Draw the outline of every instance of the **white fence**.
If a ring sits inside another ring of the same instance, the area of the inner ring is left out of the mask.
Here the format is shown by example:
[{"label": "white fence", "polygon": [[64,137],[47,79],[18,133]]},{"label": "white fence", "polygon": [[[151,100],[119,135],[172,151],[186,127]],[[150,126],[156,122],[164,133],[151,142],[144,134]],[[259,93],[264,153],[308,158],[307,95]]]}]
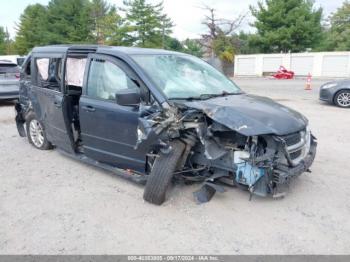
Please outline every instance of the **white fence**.
[{"label": "white fence", "polygon": [[308,53],[266,54],[239,55],[235,56],[235,67],[234,76],[259,76],[268,75],[273,72],[277,71],[280,65],[283,65],[286,69],[294,71],[296,76],[305,76],[309,73],[315,77],[336,77],[343,78],[350,77],[350,52],[312,52]]}]

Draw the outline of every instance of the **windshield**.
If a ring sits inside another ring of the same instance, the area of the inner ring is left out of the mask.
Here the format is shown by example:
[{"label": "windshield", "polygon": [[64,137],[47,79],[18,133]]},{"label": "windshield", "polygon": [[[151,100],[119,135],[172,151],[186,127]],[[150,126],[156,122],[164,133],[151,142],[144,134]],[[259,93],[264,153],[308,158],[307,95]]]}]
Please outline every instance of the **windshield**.
[{"label": "windshield", "polygon": [[168,99],[204,99],[216,96],[241,93],[241,90],[230,80],[214,68],[202,60],[192,56],[171,54],[169,55],[134,55],[133,58],[151,78],[156,85],[166,95]]}]

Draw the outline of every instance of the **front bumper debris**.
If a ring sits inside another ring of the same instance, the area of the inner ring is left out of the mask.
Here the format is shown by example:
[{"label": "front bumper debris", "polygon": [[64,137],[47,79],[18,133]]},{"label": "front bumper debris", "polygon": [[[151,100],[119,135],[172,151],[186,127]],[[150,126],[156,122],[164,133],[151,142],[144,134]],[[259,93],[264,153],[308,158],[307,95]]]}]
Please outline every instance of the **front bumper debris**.
[{"label": "front bumper debris", "polygon": [[[269,194],[274,198],[279,198],[284,196],[289,186],[290,181],[305,172],[311,172],[310,167],[315,159],[317,147],[317,141],[315,137],[311,135],[310,144],[309,150],[306,155],[297,165],[293,166],[286,164],[278,164],[273,168],[271,173],[266,170],[266,174],[259,178],[253,186],[244,188],[250,191],[251,195],[266,196]],[[198,203],[204,203],[210,201],[216,192],[222,193],[226,190],[219,184],[215,182],[221,181],[219,180],[209,178],[204,182],[202,186],[198,191],[194,192],[194,196]],[[235,176],[231,179],[235,182]],[[236,184],[237,186],[242,187],[240,184]]]},{"label": "front bumper debris", "polygon": [[293,167],[290,167],[286,165],[282,164],[277,165],[275,169],[275,174],[278,174],[278,180],[274,181],[278,184],[282,184],[286,183],[293,177],[294,177],[298,176],[307,171],[308,171],[314,160],[316,155],[317,142],[314,136],[311,137],[311,142],[310,149],[306,156],[303,160],[301,160],[299,164]]}]

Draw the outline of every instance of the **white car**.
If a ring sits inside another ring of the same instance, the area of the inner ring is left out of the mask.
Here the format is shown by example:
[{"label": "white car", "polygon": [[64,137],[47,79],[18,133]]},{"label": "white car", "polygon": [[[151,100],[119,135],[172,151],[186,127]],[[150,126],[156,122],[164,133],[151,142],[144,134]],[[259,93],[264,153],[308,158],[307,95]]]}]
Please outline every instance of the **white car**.
[{"label": "white car", "polygon": [[20,68],[17,64],[12,62],[8,60],[0,60],[0,100],[11,100],[18,99],[19,93]]}]

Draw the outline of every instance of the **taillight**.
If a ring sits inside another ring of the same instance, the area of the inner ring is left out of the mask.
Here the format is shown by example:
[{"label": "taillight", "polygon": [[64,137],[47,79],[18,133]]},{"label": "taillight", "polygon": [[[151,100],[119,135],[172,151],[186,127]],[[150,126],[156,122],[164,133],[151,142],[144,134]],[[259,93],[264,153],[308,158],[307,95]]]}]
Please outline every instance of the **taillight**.
[{"label": "taillight", "polygon": [[20,73],[15,73],[15,76],[18,80],[20,77]]}]

